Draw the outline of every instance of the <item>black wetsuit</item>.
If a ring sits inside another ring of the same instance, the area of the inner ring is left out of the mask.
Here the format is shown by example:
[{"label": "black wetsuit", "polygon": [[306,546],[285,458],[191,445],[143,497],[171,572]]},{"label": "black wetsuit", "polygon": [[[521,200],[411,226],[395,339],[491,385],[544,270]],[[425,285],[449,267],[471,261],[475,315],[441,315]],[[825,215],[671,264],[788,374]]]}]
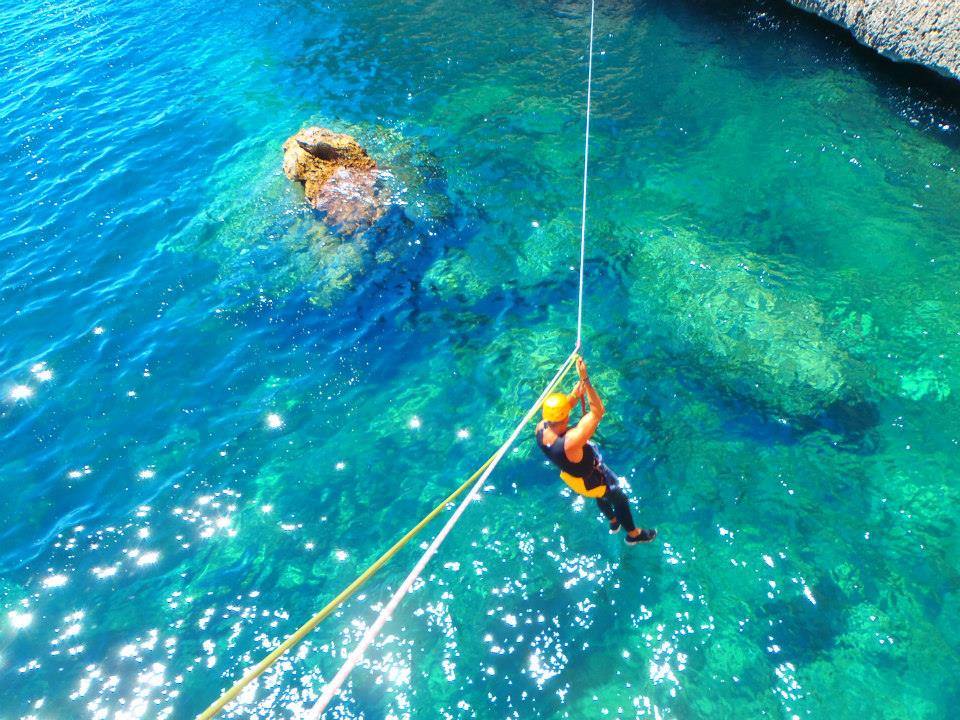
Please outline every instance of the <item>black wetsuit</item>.
[{"label": "black wetsuit", "polygon": [[576,477],[583,478],[585,489],[590,490],[605,484],[607,489],[603,496],[596,498],[597,504],[604,515],[610,520],[617,519],[628,533],[636,528],[633,520],[627,496],[618,485],[616,474],[603,463],[601,455],[593,444],[589,442],[583,447],[583,458],[578,463],[567,459],[562,435],[549,446],[543,441],[543,427],[539,427],[536,433],[537,443],[544,455],[559,469]]}]

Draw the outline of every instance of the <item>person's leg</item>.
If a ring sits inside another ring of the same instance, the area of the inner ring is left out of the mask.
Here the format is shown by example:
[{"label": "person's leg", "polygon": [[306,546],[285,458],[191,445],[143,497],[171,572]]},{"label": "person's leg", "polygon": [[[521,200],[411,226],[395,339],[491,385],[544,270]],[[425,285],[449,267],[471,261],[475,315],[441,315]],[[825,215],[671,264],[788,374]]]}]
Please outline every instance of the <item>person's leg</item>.
[{"label": "person's leg", "polygon": [[607,485],[607,491],[602,498],[611,507],[619,525],[626,529],[628,535],[632,533],[637,534],[636,526],[633,522],[633,517],[630,513],[630,503],[627,499],[627,495],[620,488],[616,473],[605,465],[601,465],[600,470],[603,474],[603,478]]},{"label": "person's leg", "polygon": [[604,475],[607,485],[607,490],[603,497],[612,508],[621,526],[627,530],[626,544],[646,543],[654,539],[657,534],[656,529],[638,529],[633,520],[628,498],[624,492],[619,486],[617,477],[608,467],[603,466]]},{"label": "person's leg", "polygon": [[601,511],[608,520],[614,520],[616,517],[614,509],[611,503],[604,497],[598,497],[596,500],[598,506]]},{"label": "person's leg", "polygon": [[609,529],[611,533],[615,533],[619,532],[621,525],[616,515],[613,505],[602,497],[596,498],[598,506],[609,522]]},{"label": "person's leg", "polygon": [[636,534],[637,529],[633,519],[628,499],[626,495],[619,486],[608,487],[603,499],[610,504],[616,517],[624,529],[630,534]]}]

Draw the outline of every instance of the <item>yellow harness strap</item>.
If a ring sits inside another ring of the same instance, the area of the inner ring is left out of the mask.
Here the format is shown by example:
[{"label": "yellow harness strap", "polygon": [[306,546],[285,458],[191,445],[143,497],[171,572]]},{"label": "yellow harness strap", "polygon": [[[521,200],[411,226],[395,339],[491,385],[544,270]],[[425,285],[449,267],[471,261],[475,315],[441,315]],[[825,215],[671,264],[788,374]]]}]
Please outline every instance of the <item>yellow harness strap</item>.
[{"label": "yellow harness strap", "polygon": [[584,479],[570,474],[561,470],[560,475],[561,479],[575,492],[586,497],[595,498],[602,497],[606,492],[606,483],[594,488],[588,490],[585,485]]}]

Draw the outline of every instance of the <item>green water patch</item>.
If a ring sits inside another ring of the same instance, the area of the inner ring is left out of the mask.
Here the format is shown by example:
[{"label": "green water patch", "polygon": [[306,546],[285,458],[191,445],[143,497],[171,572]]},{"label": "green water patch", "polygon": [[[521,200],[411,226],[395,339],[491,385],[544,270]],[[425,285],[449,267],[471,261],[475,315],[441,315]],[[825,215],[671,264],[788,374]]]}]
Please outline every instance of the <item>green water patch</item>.
[{"label": "green water patch", "polygon": [[716,251],[686,230],[647,239],[631,260],[634,277],[640,279],[631,295],[640,314],[655,313],[660,320],[671,324],[674,336],[692,358],[703,360],[734,391],[793,417],[815,416],[835,403],[862,398],[865,393],[859,376],[864,370],[834,342],[823,311],[816,300],[791,288],[786,280],[766,270],[761,258],[749,254],[729,255]]},{"label": "green water patch", "polygon": [[575,298],[577,293],[579,256],[579,221],[574,221],[572,212],[546,220],[531,220],[527,227],[511,229],[515,241],[507,246],[491,242],[492,228],[481,229],[464,245],[450,248],[430,266],[423,278],[424,286],[435,293],[439,301],[474,310],[487,299],[510,292],[535,293],[543,303],[565,303]]}]

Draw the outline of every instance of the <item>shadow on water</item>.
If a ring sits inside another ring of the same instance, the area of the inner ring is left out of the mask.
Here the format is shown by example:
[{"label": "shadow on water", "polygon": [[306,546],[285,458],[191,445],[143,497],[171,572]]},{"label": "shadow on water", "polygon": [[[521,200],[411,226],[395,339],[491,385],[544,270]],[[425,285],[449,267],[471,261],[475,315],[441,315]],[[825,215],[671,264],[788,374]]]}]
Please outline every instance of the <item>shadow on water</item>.
[{"label": "shadow on water", "polygon": [[[824,573],[816,581],[816,604],[798,592],[790,597],[779,597],[762,605],[757,618],[765,621],[754,626],[763,630],[755,634],[755,641],[762,646],[777,646],[790,649],[790,661],[798,664],[814,662],[818,657],[830,652],[836,645],[838,637],[845,631],[848,605],[841,590],[828,574]],[[783,661],[777,653],[768,653],[767,657],[772,664],[778,665]]]},{"label": "shadow on water", "polygon": [[[374,227],[351,236],[343,236],[331,231],[339,243],[357,245],[371,259],[351,269],[349,281],[330,295],[331,303],[318,305],[317,294],[309,286],[318,276],[323,283],[323,270],[319,259],[315,277],[298,270],[300,283],[292,285],[288,293],[277,298],[266,307],[254,303],[238,309],[241,317],[257,318],[267,314],[271,321],[267,329],[283,344],[297,343],[311,337],[336,337],[339,344],[353,345],[366,343],[384,322],[395,328],[414,321],[423,310],[423,295],[419,290],[423,275],[446,245],[462,241],[468,224],[455,210],[439,222],[424,223],[410,218],[401,207],[393,205]],[[325,227],[321,213],[311,211],[312,223],[321,228]]]},{"label": "shadow on water", "polygon": [[808,436],[825,431],[833,438],[832,444],[836,449],[856,454],[869,455],[878,451],[880,440],[877,430],[880,423],[880,413],[876,403],[853,396],[839,399],[814,414],[798,415],[785,415],[780,409],[761,402],[750,392],[739,392],[724,383],[720,383],[696,363],[691,365],[687,358],[675,358],[672,362],[685,370],[677,376],[681,384],[692,394],[709,401],[726,419],[725,427],[733,433],[764,445],[786,444],[791,445],[801,442]]}]

